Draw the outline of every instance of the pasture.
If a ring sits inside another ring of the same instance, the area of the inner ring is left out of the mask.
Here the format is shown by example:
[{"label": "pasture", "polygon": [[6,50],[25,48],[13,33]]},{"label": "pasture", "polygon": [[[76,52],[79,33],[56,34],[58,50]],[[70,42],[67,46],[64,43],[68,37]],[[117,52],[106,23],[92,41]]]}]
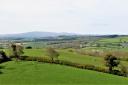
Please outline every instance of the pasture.
[{"label": "pasture", "polygon": [[0,85],[127,85],[128,81],[128,78],[126,78],[109,74],[103,73],[87,70],[83,70],[75,68],[65,66],[50,64],[34,62],[22,61],[18,62],[14,61],[9,61],[11,62],[7,62],[0,65],[2,68],[1,67],[2,73],[0,75]]}]

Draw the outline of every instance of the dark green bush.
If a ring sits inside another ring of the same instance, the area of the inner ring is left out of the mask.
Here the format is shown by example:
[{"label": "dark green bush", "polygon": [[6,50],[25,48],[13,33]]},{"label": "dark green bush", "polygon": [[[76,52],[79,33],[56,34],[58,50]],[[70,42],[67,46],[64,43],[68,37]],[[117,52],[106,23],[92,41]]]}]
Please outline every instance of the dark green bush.
[{"label": "dark green bush", "polygon": [[28,57],[24,60],[31,61],[37,61],[37,58],[35,57]]},{"label": "dark green bush", "polygon": [[[28,56],[21,56],[20,59],[22,60],[26,60],[26,58],[30,57]],[[13,58],[14,58],[14,57],[13,56]]]},{"label": "dark green bush", "polygon": [[26,49],[32,49],[32,47],[31,46],[27,46]]},{"label": "dark green bush", "polygon": [[95,65],[94,67],[94,65],[90,65],[88,64],[84,66],[85,69],[94,70]]},{"label": "dark green bush", "polygon": [[4,51],[0,51],[0,63],[8,61],[12,60],[7,56],[6,57],[6,53]]},{"label": "dark green bush", "polygon": [[93,69],[100,72],[109,73],[109,70],[104,68],[98,67],[96,67]]},{"label": "dark green bush", "polygon": [[75,64],[74,68],[75,67],[80,68],[82,69],[85,69],[83,64]]},{"label": "dark green bush", "polygon": [[123,65],[122,64],[120,70],[121,68],[121,74],[126,77],[128,76],[128,67],[127,67]]},{"label": "dark green bush", "polygon": [[37,57],[37,61],[39,62],[52,63],[54,62],[50,59],[42,57]]},{"label": "dark green bush", "polygon": [[110,73],[112,74],[119,75],[119,76],[123,76],[123,74],[118,70],[114,70]]},{"label": "dark green bush", "polygon": [[71,49],[67,50],[70,52],[75,52]]}]

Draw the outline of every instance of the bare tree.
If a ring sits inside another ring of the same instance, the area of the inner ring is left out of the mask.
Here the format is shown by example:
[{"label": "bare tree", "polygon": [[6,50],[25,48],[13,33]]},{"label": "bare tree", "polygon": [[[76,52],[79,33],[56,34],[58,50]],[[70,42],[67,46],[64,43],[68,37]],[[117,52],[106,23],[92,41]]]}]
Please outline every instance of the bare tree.
[{"label": "bare tree", "polygon": [[54,58],[58,58],[59,54],[57,51],[52,48],[47,48],[47,55],[52,59],[50,60],[54,61]]},{"label": "bare tree", "polygon": [[20,59],[20,56],[24,53],[23,50],[23,46],[15,43],[13,43],[12,45],[11,43],[12,53],[12,54],[15,58]]}]

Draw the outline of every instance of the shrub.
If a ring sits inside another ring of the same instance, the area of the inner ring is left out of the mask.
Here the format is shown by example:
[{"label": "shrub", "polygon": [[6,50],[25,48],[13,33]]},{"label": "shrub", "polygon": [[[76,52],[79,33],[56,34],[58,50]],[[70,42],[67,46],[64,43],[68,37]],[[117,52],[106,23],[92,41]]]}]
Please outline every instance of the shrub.
[{"label": "shrub", "polygon": [[112,69],[111,74],[119,75],[122,76],[121,72],[118,70],[113,70]]},{"label": "shrub", "polygon": [[44,57],[38,57],[35,59],[39,62],[52,63],[53,63],[52,60]]},{"label": "shrub", "polygon": [[30,61],[37,61],[37,58],[35,57],[28,57],[26,58],[25,59],[25,60]]},{"label": "shrub", "polygon": [[84,66],[85,69],[94,70],[95,65],[94,67],[94,65],[90,65],[88,64]]},{"label": "shrub", "polygon": [[26,49],[32,49],[32,47],[31,46],[27,46]]},{"label": "shrub", "polygon": [[59,63],[62,65],[72,66],[75,65],[71,62],[63,60],[62,59]]},{"label": "shrub", "polygon": [[73,52],[73,50],[71,49],[67,50],[70,52]]},{"label": "shrub", "polygon": [[[22,60],[26,60],[26,58],[30,57],[28,56],[21,56],[20,59]],[[12,58],[14,58],[13,55]]]},{"label": "shrub", "polygon": [[126,77],[128,76],[128,68],[126,66],[122,65],[120,67],[122,75]]},{"label": "shrub", "polygon": [[113,68],[118,66],[120,62],[119,62],[118,58],[110,54],[106,55],[107,56],[103,59],[105,60],[105,64],[109,69],[110,74],[111,73],[113,69]]},{"label": "shrub", "polygon": [[107,73],[109,72],[107,69],[99,67],[94,67],[94,70],[97,71]]},{"label": "shrub", "polygon": [[0,63],[7,61],[8,61],[12,60],[8,57],[7,57],[5,52],[4,51],[0,51]]},{"label": "shrub", "polygon": [[85,69],[85,65],[81,64],[75,64],[75,67],[83,69]]}]

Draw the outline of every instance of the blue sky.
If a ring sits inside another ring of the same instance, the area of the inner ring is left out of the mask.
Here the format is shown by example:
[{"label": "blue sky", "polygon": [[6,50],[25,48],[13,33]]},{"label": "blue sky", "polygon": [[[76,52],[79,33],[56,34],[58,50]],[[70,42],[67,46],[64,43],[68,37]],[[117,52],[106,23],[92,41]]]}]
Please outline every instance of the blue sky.
[{"label": "blue sky", "polygon": [[38,31],[57,32],[68,32],[72,33],[91,34],[128,34],[128,0],[0,0],[0,34],[17,33],[27,32],[32,31]]}]

